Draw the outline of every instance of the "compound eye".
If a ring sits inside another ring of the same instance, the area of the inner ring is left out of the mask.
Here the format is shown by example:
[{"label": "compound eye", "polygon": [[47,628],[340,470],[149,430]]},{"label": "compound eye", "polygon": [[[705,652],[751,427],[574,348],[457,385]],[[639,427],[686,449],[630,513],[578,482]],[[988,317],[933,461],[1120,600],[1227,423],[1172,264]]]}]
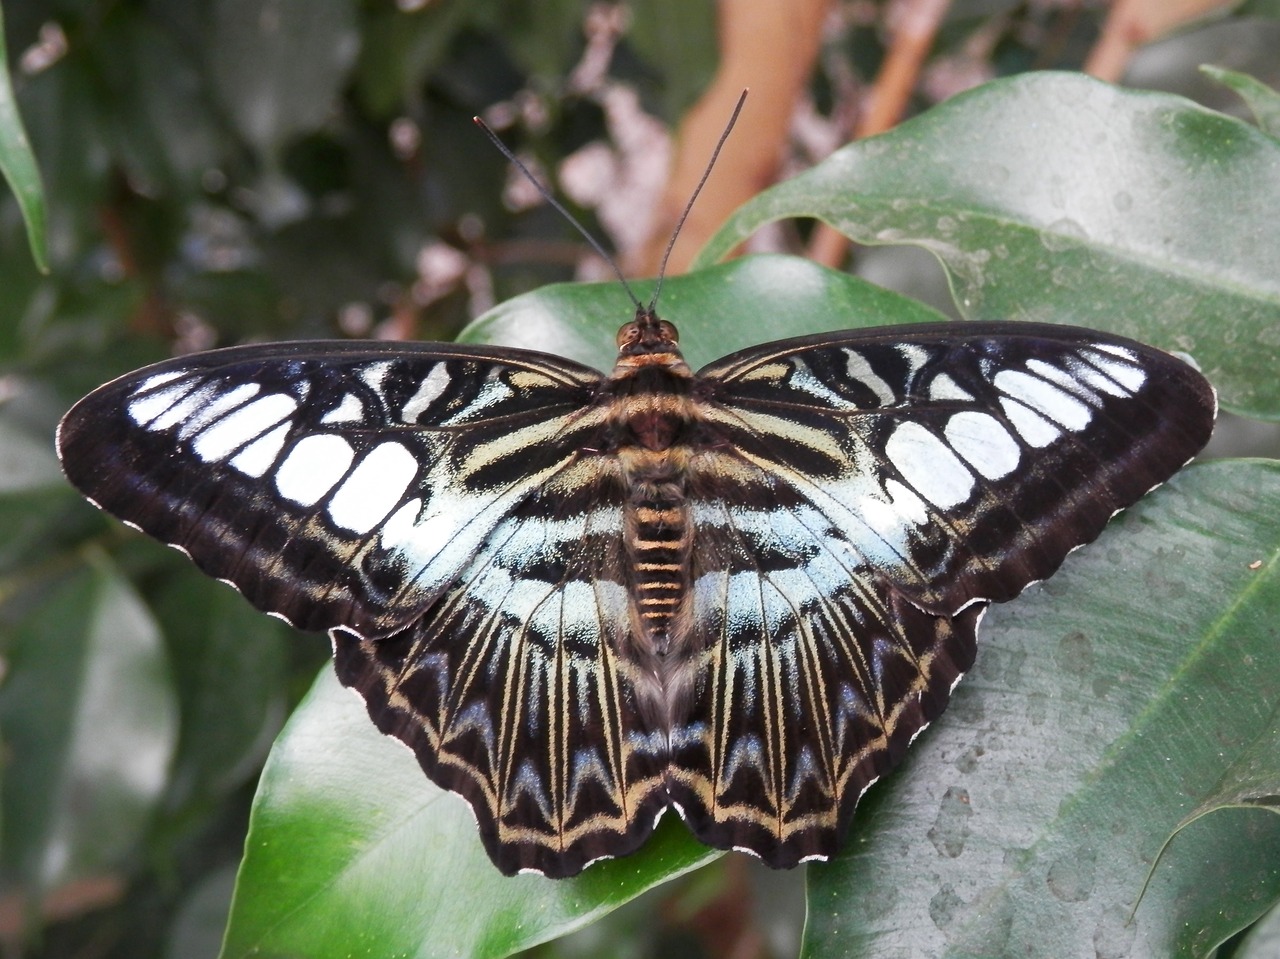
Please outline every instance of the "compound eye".
[{"label": "compound eye", "polygon": [[619,330],[616,337],[616,344],[619,348],[635,343],[640,334],[639,326],[636,322],[632,321],[623,325]]},{"label": "compound eye", "polygon": [[659,321],[659,334],[663,339],[672,343],[677,343],[679,339],[678,331],[674,324],[664,320]]}]

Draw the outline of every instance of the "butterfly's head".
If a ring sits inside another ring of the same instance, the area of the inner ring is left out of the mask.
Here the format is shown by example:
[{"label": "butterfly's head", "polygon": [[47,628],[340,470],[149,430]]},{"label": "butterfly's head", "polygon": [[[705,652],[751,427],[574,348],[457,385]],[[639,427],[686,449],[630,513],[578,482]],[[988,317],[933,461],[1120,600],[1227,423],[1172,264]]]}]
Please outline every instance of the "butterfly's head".
[{"label": "butterfly's head", "polygon": [[652,309],[642,308],[637,310],[635,319],[623,325],[618,331],[617,340],[620,358],[656,354],[679,353],[678,341],[679,337],[678,331],[672,323],[658,318]]}]

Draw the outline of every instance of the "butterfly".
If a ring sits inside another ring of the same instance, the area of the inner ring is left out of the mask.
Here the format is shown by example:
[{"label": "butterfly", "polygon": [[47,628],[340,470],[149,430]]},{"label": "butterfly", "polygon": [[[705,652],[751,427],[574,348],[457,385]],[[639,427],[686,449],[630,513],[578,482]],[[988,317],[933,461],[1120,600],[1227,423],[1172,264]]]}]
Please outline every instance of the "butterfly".
[{"label": "butterfly", "polygon": [[68,479],[97,506],[188,554],[203,572],[231,583],[257,608],[332,637],[338,677],[361,695],[376,726],[411,747],[428,778],[470,803],[485,849],[501,872],[572,876],[596,860],[635,851],[672,807],[704,844],[747,851],[778,868],[834,855],[864,790],[898,763],[973,661],[983,611],[1053,573],[1071,550],[1096,538],[1110,517],[1171,476],[1206,444],[1216,415],[1215,393],[1198,371],[1170,354],[1115,335],[1032,323],[934,323],[815,335],[751,346],[692,372],[681,356],[676,327],[640,305],[617,334],[618,358],[611,374],[537,351],[431,343],[305,342],[243,346],[170,359],[105,384],[75,405],[59,426],[58,449]]}]

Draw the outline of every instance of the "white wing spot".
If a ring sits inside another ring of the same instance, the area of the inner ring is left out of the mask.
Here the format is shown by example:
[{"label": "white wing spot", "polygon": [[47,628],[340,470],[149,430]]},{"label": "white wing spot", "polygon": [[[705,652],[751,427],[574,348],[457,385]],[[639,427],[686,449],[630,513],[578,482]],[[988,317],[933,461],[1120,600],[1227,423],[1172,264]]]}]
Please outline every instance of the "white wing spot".
[{"label": "white wing spot", "polygon": [[896,351],[908,367],[908,373],[906,379],[911,380],[932,358],[932,354],[927,348],[911,343],[901,343],[896,346]]},{"label": "white wing spot", "polygon": [[326,494],[346,472],[354,456],[353,448],[342,437],[330,434],[305,436],[295,444],[277,469],[275,476],[276,488],[282,496],[302,506],[312,506]]},{"label": "white wing spot", "polygon": [[189,369],[177,369],[151,375],[139,383],[135,389],[134,393],[144,393],[153,390],[166,383],[189,374]]},{"label": "white wing spot", "polygon": [[848,358],[846,370],[849,376],[861,383],[877,396],[882,406],[896,404],[896,396],[884,379],[874,372],[868,360],[863,354],[851,349],[845,349]]},{"label": "white wing spot", "polygon": [[1093,343],[1093,348],[1122,358],[1132,363],[1138,363],[1138,356],[1132,349],[1115,344],[1099,343]]},{"label": "white wing spot", "polygon": [[422,381],[417,391],[404,405],[401,412],[401,421],[408,423],[415,423],[434,401],[440,397],[449,383],[449,376],[445,363],[436,363]]},{"label": "white wing spot", "polygon": [[994,377],[993,383],[1000,391],[1032,408],[1037,413],[1071,431],[1082,431],[1092,419],[1092,411],[1088,406],[1053,384],[1030,374],[1015,370],[1003,370]]},{"label": "white wing spot", "polygon": [[1000,404],[1007,417],[1024,441],[1036,448],[1042,448],[1050,444],[1061,436],[1061,431],[1051,423],[1019,402],[1006,397],[999,400]]},{"label": "white wing spot", "polygon": [[941,440],[918,423],[906,422],[898,426],[886,444],[885,453],[908,484],[922,496],[940,508],[949,508],[965,502],[973,493],[975,484],[973,475]]},{"label": "white wing spot", "polygon": [[269,394],[246,404],[235,410],[199,433],[192,444],[193,452],[204,462],[219,462],[237,450],[255,440],[297,410],[297,403],[291,396],[284,394]]},{"label": "white wing spot", "polygon": [[278,457],[289,432],[290,423],[282,423],[273,430],[247,446],[230,460],[230,465],[245,475],[255,478],[260,478],[270,469]]},{"label": "white wing spot", "polygon": [[261,391],[261,386],[256,383],[242,383],[223,393],[218,393],[212,386],[197,391],[205,397],[205,402],[201,408],[195,411],[181,423],[177,436],[184,441],[189,439],[244,405]]},{"label": "white wing spot", "polygon": [[1020,446],[997,419],[986,413],[965,411],[955,414],[948,421],[944,431],[947,440],[958,454],[987,479],[998,479],[1009,474],[1018,466],[1020,458]]},{"label": "white wing spot", "polygon": [[1088,403],[1096,403],[1100,400],[1077,371],[1081,364],[1073,358],[1070,371],[1038,359],[1030,359],[1027,363],[1028,370],[1043,379],[1056,385],[1065,391]]},{"label": "white wing spot", "polygon": [[936,401],[972,401],[976,398],[958,386],[952,378],[946,373],[941,373],[934,377],[929,386],[929,399]]},{"label": "white wing spot", "polygon": [[418,463],[410,451],[400,443],[386,441],[365,455],[333,494],[328,506],[329,515],[337,526],[358,534],[368,534],[396,507],[418,472]]},{"label": "white wing spot", "polygon": [[383,390],[383,381],[386,375],[390,371],[392,364],[388,359],[371,363],[359,370],[358,376],[364,383],[381,394]]},{"label": "white wing spot", "polygon": [[338,406],[325,413],[320,422],[324,424],[351,423],[359,423],[364,417],[364,408],[362,402],[353,394],[346,394]]},{"label": "white wing spot", "polygon": [[[1127,395],[1117,391],[1116,383],[1130,393],[1136,393],[1146,382],[1148,374],[1139,366],[1116,361],[1107,356],[1099,355],[1091,351],[1084,351],[1081,355],[1084,361],[1099,369],[1109,380],[1104,383],[1097,383],[1098,387],[1114,395]],[[1107,352],[1137,361],[1130,351],[1117,349]]]},{"label": "white wing spot", "polygon": [[[199,392],[192,390],[187,384],[178,383],[143,396],[136,396],[142,389],[135,391],[135,398],[127,403],[127,413],[135,423],[151,431],[158,431],[161,427],[155,425],[156,419],[176,405],[185,405],[193,410],[202,401]],[[152,383],[153,378],[148,380],[144,386]]]},{"label": "white wing spot", "polygon": [[918,526],[923,526],[929,522],[929,515],[926,506],[913,491],[896,480],[890,479],[884,483],[884,489],[889,495],[893,506],[898,515]]}]

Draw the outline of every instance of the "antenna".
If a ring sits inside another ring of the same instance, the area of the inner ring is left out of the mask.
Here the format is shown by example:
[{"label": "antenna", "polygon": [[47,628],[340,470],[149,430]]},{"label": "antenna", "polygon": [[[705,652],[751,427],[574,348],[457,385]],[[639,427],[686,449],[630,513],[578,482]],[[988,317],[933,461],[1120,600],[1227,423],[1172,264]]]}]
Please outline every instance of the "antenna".
[{"label": "antenna", "polygon": [[742,110],[749,91],[745,88],[739,97],[729,120],[716,145],[700,179],[674,228],[660,263],[656,285],[648,307],[650,314],[655,310],[665,276],[667,263],[676,241],[691,210],[703,187],[707,181],[722,149],[737,121]]},{"label": "antenna", "polygon": [[646,309],[641,303],[615,261],[596,239],[506,145],[481,117],[475,115],[472,120],[488,137],[505,158],[514,165],[532,184],[542,197],[580,233],[595,252],[607,262],[636,308],[638,316],[642,311],[653,315],[661,291],[668,261],[678,237],[698,196],[706,183],[722,149],[737,121],[742,110],[749,91],[744,88],[724,130],[720,136],[699,182],[677,221],[662,257],[653,294]]},{"label": "antenna", "polygon": [[478,116],[474,116],[473,121],[489,138],[508,161],[512,163],[533,185],[544,199],[572,225],[585,239],[594,251],[608,263],[638,311],[642,309],[641,303],[613,258],[591,234],[530,170],[506,145],[488,125]]}]

